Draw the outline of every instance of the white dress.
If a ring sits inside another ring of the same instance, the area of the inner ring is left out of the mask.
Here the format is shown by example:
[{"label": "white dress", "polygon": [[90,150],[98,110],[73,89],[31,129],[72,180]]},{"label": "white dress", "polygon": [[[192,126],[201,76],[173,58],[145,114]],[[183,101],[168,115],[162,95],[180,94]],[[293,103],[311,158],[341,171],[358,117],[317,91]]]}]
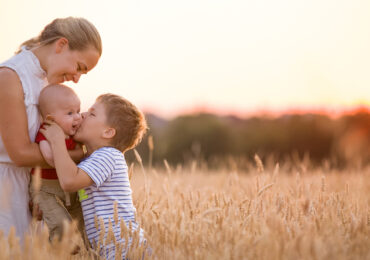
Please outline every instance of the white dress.
[{"label": "white dress", "polygon": [[[7,235],[12,225],[16,228],[16,234],[22,240],[24,233],[28,231],[31,218],[28,204],[29,202],[29,193],[28,189],[30,177],[30,168],[18,167],[12,162],[8,155],[1,137],[0,142],[0,229]],[[0,67],[7,67],[16,72],[22,84],[28,121],[28,130],[31,141],[34,142],[36,134],[40,125],[40,117],[37,106],[40,92],[43,87],[47,85],[46,73],[41,68],[38,58],[30,51],[23,48],[22,52],[14,56],[0,65]]]}]

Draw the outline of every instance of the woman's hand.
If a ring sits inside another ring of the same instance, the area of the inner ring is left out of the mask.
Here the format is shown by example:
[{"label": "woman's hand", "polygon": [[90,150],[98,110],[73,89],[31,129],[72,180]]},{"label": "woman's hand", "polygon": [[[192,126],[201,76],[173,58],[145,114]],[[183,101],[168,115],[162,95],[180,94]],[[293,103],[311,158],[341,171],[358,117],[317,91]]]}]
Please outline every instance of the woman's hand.
[{"label": "woman's hand", "polygon": [[51,144],[55,143],[56,142],[65,142],[65,135],[61,127],[54,122],[49,120],[48,120],[44,122],[44,124],[43,128],[40,129],[40,131],[50,143]]}]

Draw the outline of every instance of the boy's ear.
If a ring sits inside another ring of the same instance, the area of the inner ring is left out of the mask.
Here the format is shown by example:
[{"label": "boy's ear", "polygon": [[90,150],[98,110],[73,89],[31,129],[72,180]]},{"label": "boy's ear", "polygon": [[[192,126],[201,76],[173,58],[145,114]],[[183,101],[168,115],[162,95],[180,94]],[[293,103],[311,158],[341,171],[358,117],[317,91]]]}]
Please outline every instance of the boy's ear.
[{"label": "boy's ear", "polygon": [[103,133],[103,138],[105,138],[110,139],[114,137],[116,133],[116,130],[113,128],[108,128],[104,130]]}]

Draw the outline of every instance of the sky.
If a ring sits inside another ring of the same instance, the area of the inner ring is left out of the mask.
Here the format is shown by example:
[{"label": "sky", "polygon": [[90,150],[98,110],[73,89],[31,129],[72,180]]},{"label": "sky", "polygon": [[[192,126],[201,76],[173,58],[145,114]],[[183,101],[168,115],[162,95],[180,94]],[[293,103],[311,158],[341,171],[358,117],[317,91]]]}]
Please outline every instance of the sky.
[{"label": "sky", "polygon": [[22,42],[39,34],[42,29],[55,18],[73,16],[86,18],[94,24],[100,32],[103,43],[103,54],[96,68],[81,78],[78,84],[68,83],[82,99],[82,109],[87,109],[99,94],[110,92],[124,96],[143,110],[170,118],[182,113],[204,111],[242,116],[260,111],[315,110],[338,111],[360,105],[370,105],[370,1],[350,0],[190,0],[183,1],[175,0],[98,0],[65,0],[61,1],[43,0],[0,0],[0,62],[12,56]]}]

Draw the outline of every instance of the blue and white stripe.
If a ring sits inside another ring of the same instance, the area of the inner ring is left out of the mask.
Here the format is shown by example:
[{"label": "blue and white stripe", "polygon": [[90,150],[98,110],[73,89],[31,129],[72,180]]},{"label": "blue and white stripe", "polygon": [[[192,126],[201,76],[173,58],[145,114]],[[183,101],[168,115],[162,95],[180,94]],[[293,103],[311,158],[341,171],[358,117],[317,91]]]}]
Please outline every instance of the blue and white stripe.
[{"label": "blue and white stripe", "polygon": [[[119,219],[123,219],[128,228],[130,220],[132,224],[133,231],[137,229],[138,225],[135,221],[135,214],[136,210],[132,201],[132,194],[128,174],[128,168],[123,153],[112,147],[104,147],[95,151],[87,158],[80,163],[78,167],[87,173],[95,183],[85,189],[84,197],[81,202],[84,218],[87,236],[91,244],[93,245],[99,241],[99,236],[100,230],[96,230],[94,218],[96,216],[103,219],[105,230],[105,237],[107,236],[108,230],[109,220],[114,224],[114,202],[117,201],[118,205],[118,215]],[[113,224],[113,231],[117,241],[125,242],[120,237],[121,230],[119,222],[118,225]],[[141,241],[143,238],[143,231],[140,230]]]}]

